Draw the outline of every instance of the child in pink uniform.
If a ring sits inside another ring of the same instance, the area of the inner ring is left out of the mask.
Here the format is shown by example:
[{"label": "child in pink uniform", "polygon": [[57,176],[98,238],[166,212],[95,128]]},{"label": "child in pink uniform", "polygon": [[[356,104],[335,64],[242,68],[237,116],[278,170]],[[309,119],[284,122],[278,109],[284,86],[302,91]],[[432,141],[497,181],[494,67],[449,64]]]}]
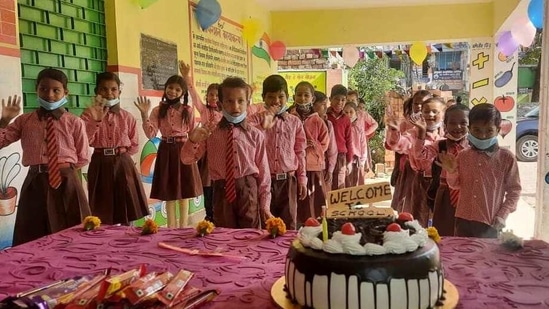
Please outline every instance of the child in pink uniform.
[{"label": "child in pink uniform", "polygon": [[359,185],[363,185],[365,182],[365,167],[366,163],[369,159],[366,152],[367,150],[367,142],[365,130],[364,118],[358,116],[358,112],[356,104],[352,102],[347,102],[344,108],[345,114],[351,119],[352,129],[353,151],[353,162],[352,160],[353,167],[351,173],[346,176],[346,187],[353,187]]},{"label": "child in pink uniform", "polygon": [[335,167],[338,153],[337,148],[333,126],[331,122],[327,120],[327,116],[326,114],[327,110],[328,100],[327,96],[323,93],[319,91],[315,91],[315,100],[313,103],[313,109],[325,123],[328,129],[329,141],[328,147],[325,153],[325,161],[326,161],[324,174],[325,174],[326,191],[330,191],[332,187],[332,177]]}]

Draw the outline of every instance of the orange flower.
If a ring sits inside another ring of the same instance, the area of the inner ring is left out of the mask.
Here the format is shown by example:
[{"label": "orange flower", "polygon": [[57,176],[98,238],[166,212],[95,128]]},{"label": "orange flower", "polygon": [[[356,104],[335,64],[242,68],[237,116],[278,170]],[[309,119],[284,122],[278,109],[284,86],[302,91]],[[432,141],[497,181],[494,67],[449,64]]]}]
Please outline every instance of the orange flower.
[{"label": "orange flower", "polygon": [[215,225],[211,222],[207,220],[203,220],[199,222],[196,228],[198,235],[202,237],[207,235],[213,232]]},{"label": "orange flower", "polygon": [[283,235],[286,233],[286,226],[282,219],[278,217],[273,217],[275,218],[271,218],[267,219],[266,224],[266,229],[269,233],[272,239],[273,238]]},{"label": "orange flower", "polygon": [[88,216],[84,218],[83,223],[83,227],[85,231],[95,230],[95,229],[99,228],[101,224],[101,220],[98,217],[94,216]]},{"label": "orange flower", "polygon": [[429,237],[430,238],[436,243],[438,244],[440,242],[441,238],[439,234],[437,229],[434,227],[429,227],[426,229]]},{"label": "orange flower", "polygon": [[143,235],[154,234],[158,232],[158,226],[156,222],[154,220],[150,219],[146,219],[146,220],[142,228],[141,235]]}]

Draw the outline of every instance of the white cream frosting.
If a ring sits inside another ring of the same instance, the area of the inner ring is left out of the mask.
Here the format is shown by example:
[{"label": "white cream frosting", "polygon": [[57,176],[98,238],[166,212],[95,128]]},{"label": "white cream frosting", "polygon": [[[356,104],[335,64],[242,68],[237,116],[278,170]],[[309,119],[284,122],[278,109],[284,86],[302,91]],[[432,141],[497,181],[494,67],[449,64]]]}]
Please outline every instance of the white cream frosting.
[{"label": "white cream frosting", "polygon": [[[306,247],[312,247],[312,242],[316,239],[322,242],[320,239],[318,239],[318,235],[322,232],[322,226],[318,226],[312,227],[308,226],[304,226],[299,230],[298,234],[298,238],[303,246]],[[317,249],[321,249],[319,248],[314,248]]]}]

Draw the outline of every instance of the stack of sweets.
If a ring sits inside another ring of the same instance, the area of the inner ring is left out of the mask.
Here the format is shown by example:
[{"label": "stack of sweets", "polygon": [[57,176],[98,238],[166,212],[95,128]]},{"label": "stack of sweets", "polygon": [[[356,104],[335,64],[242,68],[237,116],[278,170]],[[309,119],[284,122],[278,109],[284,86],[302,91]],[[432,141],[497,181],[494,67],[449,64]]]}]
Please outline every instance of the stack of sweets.
[{"label": "stack of sweets", "polygon": [[182,269],[175,274],[168,271],[161,273],[151,272],[147,273],[144,265],[124,273],[110,276],[109,271],[95,277],[89,276],[78,277],[60,281],[6,298],[0,302],[0,309],[23,308],[78,309],[101,308],[177,308],[186,309],[195,308],[214,299],[220,293],[216,290],[200,289],[187,285],[194,273]]}]

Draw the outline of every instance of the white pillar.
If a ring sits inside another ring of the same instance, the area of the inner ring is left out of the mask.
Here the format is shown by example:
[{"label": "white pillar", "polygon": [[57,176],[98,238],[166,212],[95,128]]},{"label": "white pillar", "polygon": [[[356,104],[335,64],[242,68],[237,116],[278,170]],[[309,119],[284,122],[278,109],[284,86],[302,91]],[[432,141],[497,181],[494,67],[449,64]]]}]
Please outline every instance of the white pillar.
[{"label": "white pillar", "polygon": [[549,242],[549,185],[546,181],[549,177],[545,177],[549,172],[549,132],[548,128],[549,114],[549,22],[549,1],[545,1],[545,15],[542,42],[541,71],[540,88],[540,106],[539,129],[539,136],[538,177],[536,199],[536,220],[534,237]]}]

